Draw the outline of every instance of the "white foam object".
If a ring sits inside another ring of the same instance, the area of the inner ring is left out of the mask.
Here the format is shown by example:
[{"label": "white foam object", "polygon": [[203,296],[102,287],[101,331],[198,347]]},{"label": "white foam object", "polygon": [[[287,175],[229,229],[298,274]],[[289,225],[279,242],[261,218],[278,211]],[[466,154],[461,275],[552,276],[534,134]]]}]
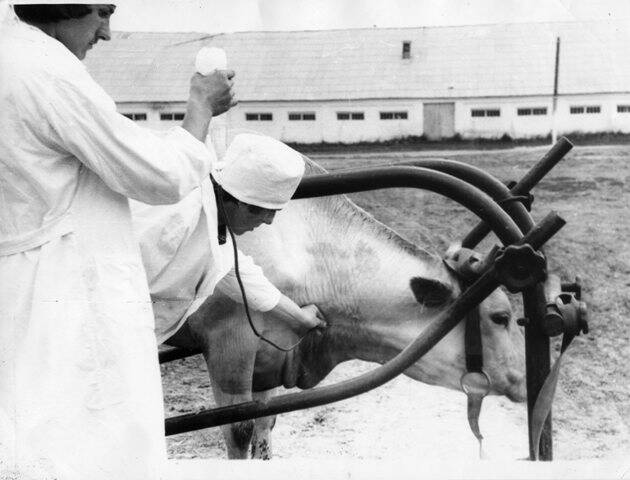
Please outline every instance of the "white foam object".
[{"label": "white foam object", "polygon": [[202,47],[197,54],[195,62],[195,68],[197,72],[204,76],[209,74],[216,70],[227,70],[227,57],[225,52],[223,49],[215,47]]}]

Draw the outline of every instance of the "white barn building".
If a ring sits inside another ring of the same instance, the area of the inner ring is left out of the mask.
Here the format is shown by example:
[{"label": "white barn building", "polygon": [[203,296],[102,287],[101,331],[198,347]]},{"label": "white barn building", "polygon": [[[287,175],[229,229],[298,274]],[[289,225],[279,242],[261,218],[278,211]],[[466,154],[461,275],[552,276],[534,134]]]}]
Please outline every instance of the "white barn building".
[{"label": "white barn building", "polygon": [[190,33],[115,33],[111,42],[101,44],[89,54],[86,64],[91,73],[117,103],[120,112],[153,128],[164,128],[182,120],[196,53],[204,45],[223,47],[227,51],[229,67],[236,71],[236,92],[239,103],[223,120],[231,127],[253,128],[286,142],[305,143],[379,141],[412,136],[434,139],[453,137],[502,137],[523,138],[549,135],[553,125],[553,109],[556,43],[560,39],[557,102],[555,124],[559,134],[573,132],[630,132],[630,25],[621,22],[601,21],[467,26],[283,32],[249,32],[213,35]]}]

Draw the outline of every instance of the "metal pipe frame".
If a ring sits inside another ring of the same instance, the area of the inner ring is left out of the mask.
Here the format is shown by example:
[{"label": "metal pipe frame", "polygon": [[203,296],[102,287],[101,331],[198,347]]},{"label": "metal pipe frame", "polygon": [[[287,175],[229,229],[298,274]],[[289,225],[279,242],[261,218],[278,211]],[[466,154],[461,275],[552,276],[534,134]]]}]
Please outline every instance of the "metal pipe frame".
[{"label": "metal pipe frame", "polygon": [[[452,160],[436,159],[423,159],[397,164],[429,168],[451,174],[475,186],[485,192],[501,205],[515,221],[523,233],[528,232],[533,226],[533,221],[523,205],[519,202],[502,202],[512,196],[527,195],[535,185],[551,171],[574,146],[566,137],[561,137],[543,157],[513,188],[509,189],[501,182],[486,172],[468,164]],[[528,402],[528,419],[530,460],[535,458],[535,448],[531,431],[532,412],[540,391],[550,371],[549,338],[541,328],[544,317],[544,291],[541,284],[523,291],[524,315],[529,320],[525,328],[526,344],[526,361]],[[552,460],[552,417],[551,411],[544,425],[539,446],[539,459],[545,461]],[[473,248],[484,239],[491,230],[485,222],[479,222],[462,241],[462,247]]]},{"label": "metal pipe frame", "polygon": [[[253,401],[170,418],[166,420],[166,435],[170,435],[237,422],[249,419],[278,414],[299,409],[309,408],[342,400],[366,392],[387,382],[403,372],[425,354],[453,328],[457,325],[466,314],[500,285],[494,268],[491,264],[489,269],[468,289],[430,324],[426,327],[416,339],[394,358],[376,369],[353,379],[335,384],[295,393],[275,397],[265,402]],[[518,240],[517,244],[528,243],[535,249],[539,248],[566,223],[556,214],[552,212],[534,229],[527,235]]]},{"label": "metal pipe frame", "polygon": [[[510,197],[527,194],[564,156],[573,146],[566,138],[562,137],[553,147],[512,189],[508,189],[504,184],[488,173],[471,165],[452,160],[434,159],[424,159],[396,164],[398,167],[407,166],[427,168],[450,175],[475,187],[488,195],[503,208],[516,223],[521,232],[529,232],[533,239],[537,234],[537,229],[532,229],[535,225],[523,204],[517,201],[510,201]],[[540,327],[544,312],[544,293],[541,283],[523,292],[525,314],[530,320],[526,330],[527,383],[528,395],[528,413],[530,436],[530,458],[534,459],[534,447],[531,432],[531,413],[541,387],[549,371],[549,340]],[[255,413],[260,407],[251,407],[256,402],[248,402],[250,406],[237,409],[233,406],[218,408],[202,414],[205,418],[205,426],[198,426],[202,417],[198,414],[167,419],[167,434],[173,434],[194,429],[211,427],[255,417],[273,414],[267,413],[259,415]],[[378,188],[387,188],[380,186],[346,190],[348,178],[334,189],[329,186],[318,185],[305,178],[294,198],[302,198]],[[541,460],[552,460],[551,426],[551,413],[544,426],[539,449]],[[492,230],[483,220],[464,239],[463,246],[473,248]],[[160,352],[160,363],[182,358],[199,353],[199,351],[185,351],[180,348]],[[399,175],[407,172],[389,173],[388,186],[411,186],[400,180]],[[448,195],[452,191],[444,192],[427,186],[426,189],[444,194],[468,207],[461,197]],[[336,174],[357,174],[356,170],[349,171],[337,171]],[[307,407],[288,407],[284,405],[282,412]],[[485,207],[472,210],[480,216]],[[375,172],[371,171],[367,176],[373,176]],[[283,397],[291,398],[294,394]],[[179,418],[184,423],[178,424]],[[186,428],[180,428],[185,423]],[[461,184],[455,188],[462,188]],[[324,191],[317,191],[320,187]]]},{"label": "metal pipe frame", "polygon": [[[468,310],[480,302],[498,286],[498,280],[492,275],[463,295],[410,345],[391,361],[358,378],[327,387],[321,387],[304,392],[276,397],[265,403],[251,402],[219,408],[204,412],[166,419],[167,435],[235,422],[338,401],[374,388],[401,373],[425,353],[459,322]],[[392,167],[388,169],[369,169],[358,172],[317,175],[304,179],[294,198],[302,198],[383,188],[400,187],[424,188],[449,197],[476,213],[484,222],[488,223],[505,244],[520,243],[523,238],[517,226],[507,214],[485,194],[463,181],[443,173],[415,167]],[[559,217],[552,215],[556,231],[564,223]]]}]

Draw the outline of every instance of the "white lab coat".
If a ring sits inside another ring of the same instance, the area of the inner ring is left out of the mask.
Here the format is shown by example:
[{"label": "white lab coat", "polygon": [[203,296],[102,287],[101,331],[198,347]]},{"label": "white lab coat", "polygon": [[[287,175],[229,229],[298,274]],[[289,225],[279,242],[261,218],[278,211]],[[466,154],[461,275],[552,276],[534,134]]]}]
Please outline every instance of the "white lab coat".
[{"label": "white lab coat", "polygon": [[[229,234],[225,244],[219,245],[216,201],[211,181],[206,179],[201,188],[194,191],[178,204],[158,206],[153,206],[131,201],[131,208],[135,233],[140,244],[143,260],[147,273],[155,318],[157,342],[161,343],[173,335],[216,289],[236,301],[242,304],[242,295],[235,275],[233,246]],[[250,310],[269,311],[278,304],[282,293],[264,276],[261,268],[248,256],[238,251],[239,272],[244,285]]]},{"label": "white lab coat", "polygon": [[212,166],[212,153],[184,130],[176,128],[165,137],[154,136],[117,113],[113,101],[93,81],[81,63],[63,45],[34,28],[21,24],[3,33],[0,39],[0,476],[16,468],[24,478],[56,478],[63,480],[157,479],[166,454],[164,434],[162,394],[150,299],[139,249],[133,236],[127,197],[154,204],[175,203],[201,184]]}]

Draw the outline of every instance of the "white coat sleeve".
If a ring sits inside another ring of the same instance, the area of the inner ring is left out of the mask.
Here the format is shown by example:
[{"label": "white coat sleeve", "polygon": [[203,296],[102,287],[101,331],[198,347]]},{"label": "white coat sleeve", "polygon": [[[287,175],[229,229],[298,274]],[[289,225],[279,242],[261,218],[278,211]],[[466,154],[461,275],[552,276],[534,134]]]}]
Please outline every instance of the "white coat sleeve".
[{"label": "white coat sleeve", "polygon": [[34,79],[26,83],[26,87],[35,90],[28,93],[33,96],[47,95],[37,104],[50,128],[50,137],[57,147],[68,152],[97,174],[111,189],[130,198],[149,204],[167,204],[177,202],[196,187],[208,176],[215,155],[203,144],[182,128],[176,127],[164,135],[158,135],[140,126],[117,112],[114,102],[86,72],[73,69],[72,75],[55,76],[51,79]]},{"label": "white coat sleeve", "polygon": [[[252,258],[239,251],[238,254],[240,275],[244,286],[248,303],[251,309],[264,312],[273,309],[279,302],[282,294],[265,276],[261,268],[255,264]],[[216,289],[236,301],[242,304],[243,300],[237,279],[235,269],[233,268],[217,284]]]}]

